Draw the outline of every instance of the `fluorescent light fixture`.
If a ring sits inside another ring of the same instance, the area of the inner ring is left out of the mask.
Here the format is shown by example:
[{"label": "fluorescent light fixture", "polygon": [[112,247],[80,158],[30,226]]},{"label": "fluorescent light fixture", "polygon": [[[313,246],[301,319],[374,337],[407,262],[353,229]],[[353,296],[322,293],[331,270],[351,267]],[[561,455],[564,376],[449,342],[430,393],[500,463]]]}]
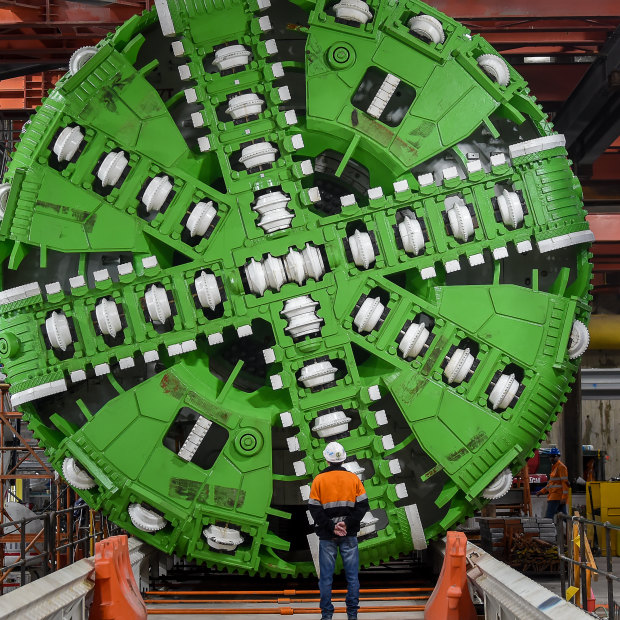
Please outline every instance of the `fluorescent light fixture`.
[{"label": "fluorescent light fixture", "polygon": [[550,64],[555,62],[555,58],[548,56],[524,56],[524,64]]}]

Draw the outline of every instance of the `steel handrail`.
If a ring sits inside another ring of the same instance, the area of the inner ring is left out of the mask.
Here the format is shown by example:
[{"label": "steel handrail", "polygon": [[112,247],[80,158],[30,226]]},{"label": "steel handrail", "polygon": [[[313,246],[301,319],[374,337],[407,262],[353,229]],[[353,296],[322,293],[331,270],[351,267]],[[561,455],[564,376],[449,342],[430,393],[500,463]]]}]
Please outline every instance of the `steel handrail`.
[{"label": "steel handrail", "polygon": [[[76,538],[73,531],[76,523],[85,515],[90,515],[93,511],[85,504],[80,506],[76,506],[35,514],[29,517],[0,523],[0,544],[8,544],[3,541],[3,537],[12,535],[19,536],[19,559],[10,564],[0,567],[0,595],[4,592],[6,578],[15,570],[20,570],[20,585],[26,585],[26,568],[43,563],[43,573],[47,574],[55,570],[61,553],[68,552],[67,560],[71,565],[75,560],[76,552],[89,542],[95,542],[105,537],[106,526],[109,534],[111,524],[105,519],[98,520],[91,525],[90,520],[86,535]],[[68,540],[62,544],[57,544],[57,530],[62,519],[65,519],[66,531],[61,533],[66,535]],[[43,526],[38,532],[26,533],[26,524],[42,520]],[[37,554],[32,557],[25,557],[34,547]],[[87,549],[84,555],[89,555]],[[40,552],[38,547],[43,547]]]},{"label": "steel handrail", "polygon": [[[603,577],[607,580],[608,594],[608,620],[619,620],[616,611],[616,606],[614,601],[613,582],[620,581],[620,577],[613,574],[613,566],[611,552],[611,530],[620,531],[620,526],[605,522],[597,521],[578,516],[571,516],[559,512],[556,516],[556,524],[558,528],[558,556],[560,560],[560,579],[562,596],[566,599],[566,576],[564,563],[580,567],[580,585],[582,606],[588,599],[589,593],[587,589],[586,570]],[[565,534],[562,522],[578,523],[580,540],[585,540],[585,526],[590,525],[604,528],[606,540],[606,572],[591,566],[586,560],[585,545],[580,544],[580,559],[576,560],[565,554],[565,550],[568,546],[564,540]]]}]

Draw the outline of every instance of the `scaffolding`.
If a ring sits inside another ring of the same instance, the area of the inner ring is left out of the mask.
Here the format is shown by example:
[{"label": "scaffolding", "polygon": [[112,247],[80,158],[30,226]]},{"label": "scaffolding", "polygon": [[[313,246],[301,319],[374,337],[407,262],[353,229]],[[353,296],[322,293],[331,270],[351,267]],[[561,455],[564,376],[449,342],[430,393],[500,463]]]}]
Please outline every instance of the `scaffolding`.
[{"label": "scaffolding", "polygon": [[56,475],[46,458],[43,449],[39,447],[36,440],[23,422],[21,412],[12,411],[8,392],[9,384],[0,384],[0,512],[3,518],[11,518],[6,509],[5,502],[12,500],[29,500],[30,483],[23,483],[30,480],[49,481],[49,493]]},{"label": "scaffolding", "polygon": [[[98,512],[90,509],[54,471],[23,420],[20,412],[12,411],[7,384],[0,384],[0,512],[2,517],[0,525],[0,593],[70,564],[79,559],[93,555],[95,542],[118,531],[117,527],[111,524]],[[9,513],[10,503],[38,507],[36,512],[22,519],[15,518]],[[38,496],[32,486],[34,482],[38,483]]]}]

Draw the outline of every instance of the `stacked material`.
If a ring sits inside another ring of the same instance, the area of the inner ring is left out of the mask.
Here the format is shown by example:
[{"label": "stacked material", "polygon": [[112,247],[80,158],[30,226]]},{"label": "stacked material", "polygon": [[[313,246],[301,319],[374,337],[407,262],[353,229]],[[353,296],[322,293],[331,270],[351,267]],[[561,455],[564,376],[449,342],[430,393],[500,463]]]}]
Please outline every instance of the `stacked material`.
[{"label": "stacked material", "polygon": [[487,518],[478,518],[480,525],[481,547],[496,558],[503,560],[509,559],[513,538],[517,536],[527,539],[536,538],[551,544],[556,545],[556,528],[552,519],[533,517],[503,517]]},{"label": "stacked material", "polygon": [[537,537],[532,537],[525,533],[513,535],[509,551],[509,564],[514,568],[524,573],[549,573],[559,571],[559,563],[558,550],[555,544],[546,541]]},{"label": "stacked material", "polygon": [[533,534],[533,536],[555,545],[557,537],[556,527],[552,519],[537,517],[529,517],[527,518],[521,518],[524,533],[528,533]]}]

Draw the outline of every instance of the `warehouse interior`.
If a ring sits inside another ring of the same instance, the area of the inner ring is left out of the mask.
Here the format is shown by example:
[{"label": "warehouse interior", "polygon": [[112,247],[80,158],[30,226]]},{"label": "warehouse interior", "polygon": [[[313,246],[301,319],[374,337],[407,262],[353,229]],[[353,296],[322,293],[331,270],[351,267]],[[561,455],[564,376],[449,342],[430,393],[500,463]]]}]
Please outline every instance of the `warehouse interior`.
[{"label": "warehouse interior", "polygon": [[[531,92],[558,133],[564,134],[572,169],[581,184],[586,219],[595,239],[589,250],[593,267],[590,294],[589,344],[562,412],[534,456],[515,478],[509,493],[493,501],[459,526],[471,542],[558,594],[567,596],[565,579],[577,586],[570,601],[601,618],[620,618],[620,530],[569,522],[561,526],[571,530],[572,539],[561,541],[560,552],[568,550],[580,534],[589,541],[588,558],[583,546],[569,549],[583,564],[580,573],[558,560],[557,531],[542,522],[548,499],[536,494],[547,485],[552,467],[552,448],[559,449],[570,483],[570,507],[585,519],[609,523],[620,528],[620,242],[620,3],[616,0],[595,0],[589,4],[572,0],[495,0],[432,0],[427,3],[486,39],[528,83]],[[3,615],[2,598],[52,573],[95,555],[95,544],[125,529],[90,507],[53,467],[9,395],[9,383],[0,384],[0,510],[4,524],[25,519],[20,525],[2,526],[0,538],[0,617],[31,617]],[[0,0],[0,181],[6,172],[28,121],[68,69],[71,56],[81,48],[93,46],[131,18],[156,7],[150,0]],[[196,608],[196,617],[212,617],[229,607],[242,617],[250,613],[278,616],[295,603],[266,602],[255,591],[286,592],[292,580],[229,575],[162,554],[149,556],[151,576],[144,580],[149,617],[170,607],[169,618]],[[361,617],[423,618],[424,608],[413,592],[415,578],[426,599],[435,584],[420,580],[420,566],[429,559],[415,551],[400,560],[367,570],[365,584],[383,591],[384,603],[367,602],[376,611],[365,613],[362,601]],[[165,589],[191,599],[166,605]],[[224,600],[211,593],[206,604],[199,597],[200,591],[223,591]],[[299,614],[318,607],[316,600],[299,605]],[[389,580],[402,588],[400,594],[386,594]],[[596,576],[584,566],[589,563],[608,575]],[[295,582],[297,590],[312,587],[310,580]],[[232,594],[233,590],[249,591],[245,598]],[[382,576],[382,568],[393,571],[387,579]]]}]

